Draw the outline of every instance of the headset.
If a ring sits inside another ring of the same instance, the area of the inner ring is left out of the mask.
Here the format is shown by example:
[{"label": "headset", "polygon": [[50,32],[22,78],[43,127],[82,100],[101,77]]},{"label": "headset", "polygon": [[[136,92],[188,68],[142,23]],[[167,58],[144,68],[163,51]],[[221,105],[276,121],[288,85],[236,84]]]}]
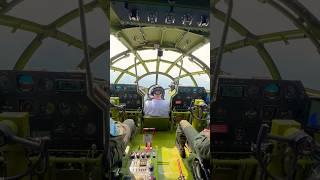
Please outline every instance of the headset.
[{"label": "headset", "polygon": [[164,99],[165,92],[164,88],[159,85],[156,85],[152,87],[151,86],[150,95],[154,96],[154,95],[156,91],[160,91],[161,93],[161,99]]}]

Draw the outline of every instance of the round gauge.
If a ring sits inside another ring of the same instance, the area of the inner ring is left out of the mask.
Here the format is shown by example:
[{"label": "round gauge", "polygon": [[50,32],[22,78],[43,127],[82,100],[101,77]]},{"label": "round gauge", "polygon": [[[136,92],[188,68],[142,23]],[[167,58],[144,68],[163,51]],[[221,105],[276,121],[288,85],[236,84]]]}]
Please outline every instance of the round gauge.
[{"label": "round gauge", "polygon": [[33,106],[33,105],[32,101],[27,101],[29,100],[25,101],[21,101],[20,104],[20,111],[23,112],[32,112]]},{"label": "round gauge", "polygon": [[264,97],[270,100],[274,100],[278,99],[278,98],[280,95],[280,89],[278,85],[274,83],[271,83],[267,85],[264,90]]},{"label": "round gauge", "polygon": [[42,90],[49,91],[53,89],[54,88],[54,84],[53,80],[49,79],[45,78],[47,79],[41,79],[39,82],[39,88]]},{"label": "round gauge", "polygon": [[193,88],[192,90],[194,94],[195,93],[197,92],[197,88]]},{"label": "round gauge", "polygon": [[32,76],[28,75],[19,75],[17,78],[17,85],[19,90],[23,92],[31,92],[33,90],[34,82]]},{"label": "round gauge", "polygon": [[0,89],[8,89],[9,82],[9,78],[5,75],[0,75]]},{"label": "round gauge", "polygon": [[251,85],[253,86],[249,86],[247,90],[248,97],[257,97],[259,94],[259,87],[255,85]]},{"label": "round gauge", "polygon": [[285,97],[288,99],[293,99],[297,97],[297,91],[295,87],[290,85],[287,87],[287,91]]},{"label": "round gauge", "polygon": [[76,105],[78,106],[77,107],[79,115],[85,115],[88,111],[88,107],[85,105],[80,103]]},{"label": "round gauge", "polygon": [[70,114],[71,110],[71,107],[67,104],[63,102],[58,105],[59,111],[62,115],[66,115]]},{"label": "round gauge", "polygon": [[94,135],[97,129],[95,124],[91,123],[88,123],[86,127],[85,128],[85,133],[88,135]]}]

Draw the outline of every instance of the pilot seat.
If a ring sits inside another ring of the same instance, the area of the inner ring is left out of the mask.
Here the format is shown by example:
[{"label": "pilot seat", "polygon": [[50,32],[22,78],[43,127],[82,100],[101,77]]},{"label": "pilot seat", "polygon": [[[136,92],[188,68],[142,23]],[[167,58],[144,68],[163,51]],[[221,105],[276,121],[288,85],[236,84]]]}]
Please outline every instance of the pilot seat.
[{"label": "pilot seat", "polygon": [[170,129],[170,118],[169,113],[170,107],[169,102],[167,102],[164,98],[164,90],[161,86],[157,85],[152,88],[151,93],[151,98],[149,95],[149,99],[145,101],[144,110],[143,123],[143,127],[146,128],[156,128],[157,131],[165,131]]}]

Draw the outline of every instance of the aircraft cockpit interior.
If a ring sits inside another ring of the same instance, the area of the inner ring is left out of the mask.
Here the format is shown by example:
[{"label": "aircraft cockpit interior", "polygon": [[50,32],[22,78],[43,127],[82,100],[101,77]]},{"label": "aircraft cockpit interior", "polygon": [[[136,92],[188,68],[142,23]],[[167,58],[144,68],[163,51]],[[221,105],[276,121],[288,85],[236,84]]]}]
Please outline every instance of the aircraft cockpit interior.
[{"label": "aircraft cockpit interior", "polygon": [[320,180],[320,95],[318,77],[320,38],[320,15],[315,2],[283,0],[246,1],[222,0],[96,0],[58,1],[44,0],[40,1],[0,0],[0,179],[11,180],[212,180]]},{"label": "aircraft cockpit interior", "polygon": [[[201,161],[194,149],[195,145],[187,143],[181,144],[176,137],[180,122],[184,120],[190,130],[190,136],[196,136],[204,129],[209,127],[209,105],[210,81],[209,77],[210,69],[210,53],[209,26],[210,20],[209,1],[157,1],[153,3],[134,1],[115,1],[110,2],[111,33],[110,38],[110,55],[111,59],[110,80],[110,99],[116,105],[111,108],[112,119],[118,122],[123,122],[128,119],[132,119],[136,126],[135,134],[127,145],[125,155],[122,160],[121,167],[114,165],[112,171],[113,175],[129,179],[192,179],[196,176],[210,178],[210,158]],[[209,153],[210,139],[206,138],[206,149]],[[188,151],[183,147],[188,144]],[[185,153],[189,155],[185,159]],[[205,162],[206,167],[202,166]]]}]

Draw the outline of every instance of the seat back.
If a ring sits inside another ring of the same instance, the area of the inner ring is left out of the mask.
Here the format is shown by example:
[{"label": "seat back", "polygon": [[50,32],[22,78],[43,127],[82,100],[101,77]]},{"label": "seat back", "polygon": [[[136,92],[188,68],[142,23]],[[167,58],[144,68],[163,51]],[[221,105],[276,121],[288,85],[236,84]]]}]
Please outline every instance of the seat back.
[{"label": "seat back", "polygon": [[144,116],[143,119],[143,127],[146,128],[156,128],[157,131],[165,131],[170,129],[170,117],[166,117],[152,116]]}]

